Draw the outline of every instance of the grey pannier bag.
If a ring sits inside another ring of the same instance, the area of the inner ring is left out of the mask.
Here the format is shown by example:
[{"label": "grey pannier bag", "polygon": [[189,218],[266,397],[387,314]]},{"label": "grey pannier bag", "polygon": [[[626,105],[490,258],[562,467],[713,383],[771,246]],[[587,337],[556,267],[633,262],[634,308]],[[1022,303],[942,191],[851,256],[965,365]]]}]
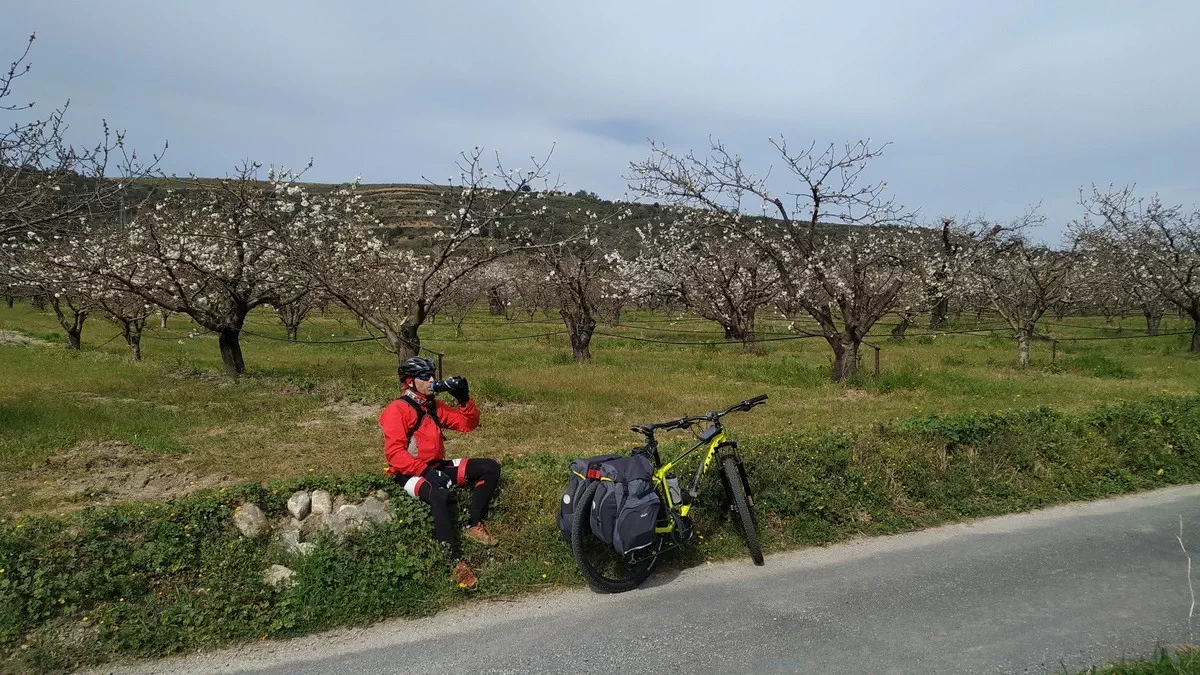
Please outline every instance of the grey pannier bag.
[{"label": "grey pannier bag", "polygon": [[645,455],[636,454],[629,457],[620,457],[601,462],[599,468],[599,486],[593,496],[590,515],[590,524],[593,535],[610,545],[620,554],[624,555],[653,544],[655,537],[655,529],[661,508],[661,501],[653,485],[654,467]]},{"label": "grey pannier bag", "polygon": [[582,494],[587,485],[587,480],[586,476],[589,466],[620,458],[620,455],[610,454],[583,459],[578,459],[571,462],[568,483],[559,504],[558,525],[565,540],[570,541],[571,535],[571,522],[577,500]]}]

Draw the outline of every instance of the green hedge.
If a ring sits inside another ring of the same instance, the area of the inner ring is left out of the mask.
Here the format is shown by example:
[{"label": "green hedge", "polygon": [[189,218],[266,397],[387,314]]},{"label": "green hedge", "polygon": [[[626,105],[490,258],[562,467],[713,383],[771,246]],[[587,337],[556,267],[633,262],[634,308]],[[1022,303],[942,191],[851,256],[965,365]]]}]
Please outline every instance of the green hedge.
[{"label": "green hedge", "polygon": [[[428,508],[404,496],[391,500],[395,520],[337,544],[322,540],[313,554],[297,560],[265,538],[243,539],[230,524],[233,508],[252,500],[272,516],[285,513],[285,499],[295,490],[321,488],[356,499],[378,488],[399,492],[383,475],[340,478],[319,477],[206,492],[163,504],[125,504],[56,517],[25,517],[0,523],[0,658],[0,662],[40,671],[102,661],[114,654],[160,655],[235,641],[300,634],[336,626],[433,612],[470,594],[449,584],[446,553],[432,539]],[[852,535],[900,532],[965,518],[1021,511],[1052,504],[1200,480],[1200,398],[1157,398],[1135,403],[1115,402],[1081,416],[1064,415],[1048,408],[999,413],[932,416],[884,425],[864,432],[824,431],[740,439],[756,494],[765,544],[775,550],[832,542]],[[479,596],[511,595],[549,585],[581,583],[553,521],[565,475],[565,456],[502,457],[506,472],[493,515],[500,548],[469,551],[480,572]],[[741,542],[711,498],[695,510],[702,541],[667,564],[686,566],[707,558],[745,555]],[[261,581],[264,568],[282,562],[297,571],[294,586],[273,590]],[[718,497],[713,479],[701,497]]]}]

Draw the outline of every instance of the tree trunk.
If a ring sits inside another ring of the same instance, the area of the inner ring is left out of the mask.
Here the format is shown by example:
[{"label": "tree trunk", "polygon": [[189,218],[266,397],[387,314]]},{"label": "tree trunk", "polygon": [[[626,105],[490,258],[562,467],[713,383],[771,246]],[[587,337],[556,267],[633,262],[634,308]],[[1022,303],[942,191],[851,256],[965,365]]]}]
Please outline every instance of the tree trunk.
[{"label": "tree trunk", "polygon": [[11,309],[14,307],[14,300],[15,300],[13,296],[5,296],[5,300],[8,308]]},{"label": "tree trunk", "polygon": [[592,359],[589,348],[593,333],[591,329],[580,327],[570,333],[570,340],[572,348],[573,357],[577,360],[583,361]]},{"label": "tree trunk", "polygon": [[943,324],[948,316],[949,302],[949,297],[940,297],[934,305],[930,314],[929,328],[933,330],[939,329]]},{"label": "tree trunk", "polygon": [[141,339],[142,327],[131,322],[127,324],[123,327],[123,336],[130,349],[131,359],[136,362],[142,361],[141,352]]},{"label": "tree trunk", "polygon": [[588,313],[583,313],[580,317],[576,317],[566,310],[561,310],[560,313],[567,328],[574,358],[581,361],[591,359],[590,344],[596,325],[595,319]]},{"label": "tree trunk", "polygon": [[218,331],[219,335],[219,346],[226,373],[235,378],[246,372],[240,344],[240,329],[234,328],[226,328]]},{"label": "tree trunk", "polygon": [[498,289],[490,289],[488,300],[489,304],[489,314],[496,316],[503,315],[505,312],[505,305],[503,300],[499,295]]},{"label": "tree trunk", "polygon": [[160,320],[160,329],[164,329],[167,328],[167,323],[170,312],[163,310],[161,310],[158,312]]},{"label": "tree trunk", "polygon": [[298,334],[299,324],[285,324],[285,326],[288,340],[296,341]]},{"label": "tree trunk", "polygon": [[900,322],[890,330],[890,337],[892,341],[903,342],[906,338],[906,330],[914,324],[914,317],[907,314],[899,315]]},{"label": "tree trunk", "polygon": [[1031,331],[1024,329],[1017,329],[1017,339],[1019,359],[1019,365],[1023,368],[1027,368],[1029,364],[1029,357],[1030,335]]},{"label": "tree trunk", "polygon": [[67,303],[68,307],[71,311],[70,322],[62,308],[62,304],[59,298],[55,297],[50,301],[58,321],[66,333],[68,338],[67,349],[77,351],[81,349],[81,335],[83,327],[88,315],[88,311],[75,309],[68,298]]},{"label": "tree trunk", "polygon": [[762,352],[761,346],[757,339],[756,330],[756,317],[752,314],[744,320],[744,324],[741,329],[742,334],[741,338],[744,352],[750,353],[761,354]]},{"label": "tree trunk", "polygon": [[47,304],[45,296],[39,295],[33,295],[30,300],[31,307],[35,310],[41,312],[45,311]]},{"label": "tree trunk", "polygon": [[842,334],[833,338],[826,338],[834,351],[834,356],[831,375],[833,380],[839,382],[845,382],[852,381],[857,378],[858,373],[860,341],[854,340],[852,336]]},{"label": "tree trunk", "polygon": [[1191,339],[1190,351],[1194,353],[1200,353],[1200,315],[1193,317],[1193,327]]},{"label": "tree trunk", "polygon": [[1160,323],[1164,313],[1163,311],[1156,311],[1144,308],[1143,311],[1147,325],[1147,335],[1158,335]]},{"label": "tree trunk", "polygon": [[402,362],[406,359],[420,354],[420,348],[419,325],[414,325],[405,323],[400,326],[399,338],[394,344],[399,360]]}]

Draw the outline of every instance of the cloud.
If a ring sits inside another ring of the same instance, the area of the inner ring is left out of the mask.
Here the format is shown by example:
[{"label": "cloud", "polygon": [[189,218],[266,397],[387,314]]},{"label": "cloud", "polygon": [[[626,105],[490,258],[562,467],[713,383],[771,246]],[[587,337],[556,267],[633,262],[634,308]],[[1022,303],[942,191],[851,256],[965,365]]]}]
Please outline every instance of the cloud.
[{"label": "cloud", "polygon": [[1136,182],[1174,202],[1200,202],[1200,118],[1200,80],[1190,32],[1200,21],[1200,3],[1183,1],[1048,3],[1024,0],[1002,3],[962,3],[927,0],[814,5],[785,2],[552,3],[515,0],[506,3],[260,2],[157,3],[115,0],[73,5],[69,13],[50,3],[19,3],[6,10],[0,33],[0,55],[13,54],[29,31],[40,33],[20,96],[51,106],[70,98],[72,133],[85,140],[97,133],[100,118],[129,131],[131,142],[144,150],[172,142],[164,165],[178,173],[223,174],[244,158],[295,166],[315,157],[314,180],[410,181],[448,177],[459,150],[483,144],[516,163],[555,147],[553,166],[566,184],[620,198],[629,162],[643,158],[647,136],[681,150],[706,148],[710,136],[720,137],[761,174],[772,168],[777,191],[792,189],[765,139],[783,132],[791,140],[827,143],[868,137],[893,143],[870,175],[888,180],[899,200],[930,215],[983,211],[996,218],[1016,217],[1028,204],[1042,202],[1052,235],[1077,213],[1075,190],[1091,182]]},{"label": "cloud", "polygon": [[612,140],[623,144],[640,146],[644,148],[648,139],[661,139],[666,140],[659,125],[651,121],[634,117],[607,117],[592,119],[583,119],[566,122],[565,126],[591,134],[600,138]]}]

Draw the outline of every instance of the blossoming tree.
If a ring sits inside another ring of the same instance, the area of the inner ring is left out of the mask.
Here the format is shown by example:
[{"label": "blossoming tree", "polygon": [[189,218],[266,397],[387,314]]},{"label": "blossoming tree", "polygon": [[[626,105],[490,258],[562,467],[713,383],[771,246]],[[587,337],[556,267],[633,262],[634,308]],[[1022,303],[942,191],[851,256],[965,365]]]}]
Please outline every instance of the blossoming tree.
[{"label": "blossoming tree", "polygon": [[1190,351],[1200,353],[1200,209],[1166,205],[1156,194],[1148,199],[1137,195],[1132,187],[1109,186],[1106,190],[1093,185],[1089,194],[1080,195],[1086,215],[1071,226],[1076,239],[1090,246],[1115,252],[1114,258],[1123,266],[1127,283],[1150,299],[1161,299],[1175,306],[1193,321]]},{"label": "blossoming tree", "polygon": [[641,232],[644,238],[638,260],[639,268],[635,274],[649,280],[657,293],[676,299],[693,312],[722,326],[726,339],[741,341],[746,351],[757,348],[756,317],[760,308],[774,300],[781,290],[778,270],[758,252],[755,246],[736,230],[710,221],[721,216],[710,211],[689,210],[678,220],[657,226],[651,225]]},{"label": "blossoming tree", "polygon": [[[833,353],[831,376],[839,382],[854,379],[858,373],[860,345],[874,324],[892,308],[901,288],[924,270],[915,262],[928,252],[908,213],[886,194],[886,182],[868,182],[863,177],[869,162],[879,156],[881,150],[864,141],[820,148],[814,143],[795,151],[783,138],[770,140],[794,187],[780,193],[770,188],[767,177],[754,174],[746,168],[742,158],[714,140],[707,155],[679,154],[653,142],[648,159],[632,165],[631,186],[644,196],[683,209],[696,209],[721,215],[717,222],[753,243],[764,258],[776,268],[786,298],[780,305],[800,307],[815,321]],[[749,217],[751,209],[760,210],[762,217]]]},{"label": "blossoming tree", "polygon": [[296,172],[268,170],[265,182],[259,180],[260,164],[246,163],[233,175],[216,181],[192,180],[185,190],[170,190],[110,236],[97,236],[94,230],[77,241],[91,259],[100,261],[95,270],[115,288],[143,298],[146,302],[189,317],[203,328],[216,333],[225,372],[236,377],[246,371],[239,338],[247,316],[254,308],[274,302],[285,302],[307,289],[296,289],[281,250],[287,232],[304,228],[306,222],[320,215],[321,205],[310,199],[298,183]]},{"label": "blossoming tree", "polygon": [[1037,335],[1037,325],[1047,311],[1059,304],[1072,302],[1078,290],[1078,280],[1089,261],[1073,250],[1062,251],[1034,243],[1028,238],[1027,230],[1045,220],[1034,209],[1003,230],[1003,234],[990,239],[975,247],[970,258],[968,272],[963,281],[974,286],[971,291],[987,303],[987,307],[1001,316],[1014,332],[1018,351],[1018,362],[1023,368],[1028,366],[1030,345]]},{"label": "blossoming tree", "polygon": [[26,111],[35,107],[35,103],[13,103],[14,85],[30,72],[29,56],[35,37],[31,35],[23,52],[5,71],[0,70],[0,188],[0,240],[29,231],[65,230],[104,213],[119,214],[123,208],[132,179],[154,174],[160,156],[153,156],[148,163],[141,161],[135,152],[127,151],[123,132],[110,130],[106,122],[102,124],[100,140],[91,146],[74,146],[67,142],[67,103],[43,116],[29,120]]},{"label": "blossoming tree", "polygon": [[490,170],[480,147],[460,155],[458,180],[440,194],[444,207],[426,212],[432,223],[425,227],[411,228],[402,238],[386,242],[352,188],[325,195],[334,200],[325,211],[328,216],[309,220],[303,229],[292,229],[286,248],[291,268],[350,310],[379,334],[401,362],[421,350],[420,327],[450,299],[452,291],[464,278],[505,255],[538,246],[531,225],[546,213],[546,192],[554,187],[548,184],[547,158],[533,161],[532,169],[507,169],[498,157]]}]

